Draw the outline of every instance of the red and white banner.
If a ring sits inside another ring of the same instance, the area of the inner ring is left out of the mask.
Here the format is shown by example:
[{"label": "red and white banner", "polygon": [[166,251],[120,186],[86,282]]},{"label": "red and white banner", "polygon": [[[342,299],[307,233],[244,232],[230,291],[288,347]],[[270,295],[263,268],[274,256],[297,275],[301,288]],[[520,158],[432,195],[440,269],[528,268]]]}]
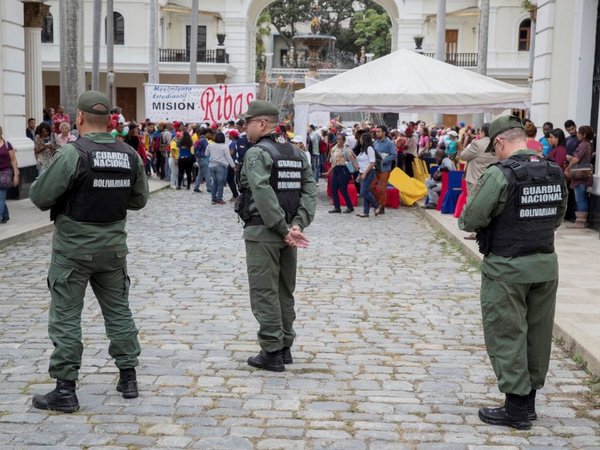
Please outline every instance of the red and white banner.
[{"label": "red and white banner", "polygon": [[145,97],[146,117],[155,122],[165,122],[180,121],[188,123],[218,122],[223,123],[231,120],[235,120],[248,109],[249,103],[256,99],[257,84],[247,84],[190,85],[162,84],[145,84]]}]

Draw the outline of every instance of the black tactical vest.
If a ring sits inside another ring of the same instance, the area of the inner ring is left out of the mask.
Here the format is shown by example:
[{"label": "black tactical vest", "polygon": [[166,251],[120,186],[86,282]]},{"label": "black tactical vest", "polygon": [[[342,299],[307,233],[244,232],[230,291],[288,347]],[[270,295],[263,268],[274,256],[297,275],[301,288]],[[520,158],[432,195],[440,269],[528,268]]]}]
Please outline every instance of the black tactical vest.
[{"label": "black tactical vest", "polygon": [[507,201],[504,209],[498,216],[494,217],[488,226],[476,233],[480,252],[486,255],[490,253],[505,257],[516,257],[539,253],[554,253],[554,225],[560,203],[565,195],[563,174],[558,165],[536,155],[514,155],[507,159],[496,164],[506,177],[508,181]]},{"label": "black tactical vest", "polygon": [[[256,146],[269,153],[273,161],[270,178],[270,184],[276,195],[280,206],[285,213],[287,223],[290,224],[299,209],[302,178],[302,170],[305,159],[289,142],[275,142],[269,138],[263,138]],[[263,223],[260,216],[253,215],[246,221],[246,225],[255,225]],[[249,190],[241,193],[246,196],[249,194],[250,198],[245,200],[249,206],[250,214],[258,212],[252,210],[252,204],[251,193]]]},{"label": "black tactical vest", "polygon": [[74,184],[63,196],[51,211],[51,219],[55,220],[59,213],[65,214],[72,219],[81,222],[108,223],[126,219],[127,207],[132,187],[136,180],[138,157],[136,151],[123,142],[105,143],[97,143],[85,137],[82,137],[71,143],[79,153],[78,171]]}]

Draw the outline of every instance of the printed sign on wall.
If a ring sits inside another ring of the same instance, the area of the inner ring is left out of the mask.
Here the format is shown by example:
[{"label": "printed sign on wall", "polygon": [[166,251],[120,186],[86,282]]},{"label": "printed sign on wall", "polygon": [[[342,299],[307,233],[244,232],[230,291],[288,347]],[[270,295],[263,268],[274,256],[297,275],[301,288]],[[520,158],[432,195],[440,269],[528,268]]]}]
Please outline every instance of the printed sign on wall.
[{"label": "printed sign on wall", "polygon": [[152,122],[163,122],[180,121],[188,123],[218,122],[222,123],[236,119],[247,110],[249,103],[256,98],[256,83],[250,84],[187,85],[163,84],[145,84],[145,97],[146,115]]}]

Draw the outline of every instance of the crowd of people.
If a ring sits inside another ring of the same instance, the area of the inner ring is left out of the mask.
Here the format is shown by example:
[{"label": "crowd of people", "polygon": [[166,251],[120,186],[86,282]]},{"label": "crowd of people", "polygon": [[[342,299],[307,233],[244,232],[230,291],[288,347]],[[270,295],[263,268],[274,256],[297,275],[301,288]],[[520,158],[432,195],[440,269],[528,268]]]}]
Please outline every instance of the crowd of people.
[{"label": "crowd of people", "polygon": [[[385,214],[388,174],[397,166],[413,177],[413,161],[417,158],[425,160],[428,166],[438,165],[426,181],[428,195],[426,208],[435,208],[439,199],[442,173],[466,167],[465,179],[468,193],[485,169],[497,161],[493,154],[484,152],[489,136],[488,126],[476,128],[462,122],[451,128],[428,126],[424,121],[404,122],[396,129],[389,130],[386,126],[363,122],[347,127],[334,119],[327,127],[310,126],[306,137],[295,135],[291,123],[280,123],[275,131],[304,152],[310,163],[316,181],[330,177],[333,203],[330,213],[353,213],[354,209],[348,190],[348,184],[354,182],[363,201],[362,211],[356,215],[366,219],[373,210],[374,215]],[[187,124],[178,121],[153,123],[148,119],[139,123],[125,120],[120,107],[111,110],[109,130],[117,140],[122,140],[134,148],[144,161],[146,174],[169,181],[173,189],[192,189],[198,193],[205,191],[211,193],[213,205],[225,204],[224,189],[228,185],[232,202],[238,197],[239,172],[246,152],[250,147],[244,119],[221,124],[213,123]],[[538,127],[526,118],[523,122],[528,148],[560,165],[568,179],[569,203],[565,218],[580,227],[586,226],[588,208],[587,189],[592,183],[594,130],[588,126],[578,127],[571,119],[564,122],[564,131],[549,122],[543,124],[541,137],[537,139]],[[32,139],[39,172],[48,167],[56,149],[77,138],[77,130],[72,128],[62,106],[48,109],[43,122],[36,126],[35,119],[29,118],[25,134]],[[342,210],[340,197],[346,206]]]}]

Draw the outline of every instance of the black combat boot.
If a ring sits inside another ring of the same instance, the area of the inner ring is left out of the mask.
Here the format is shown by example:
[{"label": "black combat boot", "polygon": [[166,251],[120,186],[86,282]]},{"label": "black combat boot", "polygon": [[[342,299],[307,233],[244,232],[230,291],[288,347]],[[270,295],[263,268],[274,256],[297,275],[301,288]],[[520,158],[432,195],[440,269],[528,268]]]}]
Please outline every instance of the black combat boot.
[{"label": "black combat boot", "polygon": [[44,395],[35,395],[32,402],[34,407],[38,409],[56,411],[67,413],[72,413],[79,410],[79,402],[75,392],[76,386],[76,382],[73,380],[65,380],[57,379],[56,388],[52,391]]},{"label": "black combat boot", "polygon": [[265,350],[261,350],[256,356],[249,357],[247,361],[250,366],[270,371],[277,372],[281,372],[285,370],[285,368],[280,350],[273,352],[266,352]]},{"label": "black combat boot", "polygon": [[536,390],[532,390],[530,393],[527,398],[527,408],[529,419],[530,421],[537,420],[537,414],[535,408]]},{"label": "black combat boot", "polygon": [[120,376],[116,388],[117,391],[122,393],[123,398],[129,399],[133,398],[137,398],[139,394],[138,391],[135,368],[129,368],[127,369],[120,369]]},{"label": "black combat boot", "polygon": [[484,407],[479,410],[479,417],[483,422],[494,425],[503,425],[512,427],[519,430],[529,430],[532,425],[529,418],[527,407],[528,396],[520,396],[512,394],[506,394],[506,398],[505,405],[497,408],[488,408]]},{"label": "black combat boot", "polygon": [[281,353],[283,364],[293,364],[293,360],[290,347],[283,347],[281,351]]}]

